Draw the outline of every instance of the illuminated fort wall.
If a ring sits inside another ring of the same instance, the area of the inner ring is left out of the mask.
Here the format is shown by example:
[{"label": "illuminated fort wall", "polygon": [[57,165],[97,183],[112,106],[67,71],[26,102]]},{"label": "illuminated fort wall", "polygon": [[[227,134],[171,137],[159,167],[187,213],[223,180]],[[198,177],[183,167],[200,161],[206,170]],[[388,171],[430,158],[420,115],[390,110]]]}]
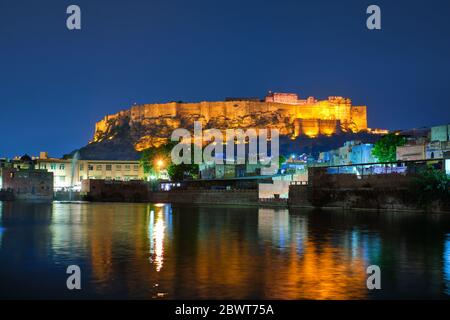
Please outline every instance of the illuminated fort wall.
[{"label": "illuminated fort wall", "polygon": [[107,116],[96,124],[96,133],[93,141],[101,141],[107,138],[108,133],[113,127],[122,125],[127,121],[130,127],[149,128],[162,125],[169,129],[174,129],[180,127],[190,128],[194,121],[201,121],[206,129],[210,127],[221,129],[234,128],[276,128],[280,130],[280,134],[293,136],[306,135],[312,137],[319,135],[331,135],[340,131],[357,132],[367,130],[367,123],[366,106],[353,106],[350,99],[339,97],[330,97],[326,100],[317,100],[312,97],[301,100],[294,94],[270,94],[264,101],[244,100],[189,103],[173,102],[161,104],[148,104],[131,106],[131,109],[122,111],[114,115]]}]

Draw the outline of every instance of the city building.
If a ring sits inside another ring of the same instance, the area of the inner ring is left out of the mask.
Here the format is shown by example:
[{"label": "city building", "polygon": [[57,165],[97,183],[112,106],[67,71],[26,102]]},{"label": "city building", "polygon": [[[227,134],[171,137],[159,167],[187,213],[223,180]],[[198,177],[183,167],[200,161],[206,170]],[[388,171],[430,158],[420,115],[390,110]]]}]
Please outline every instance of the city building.
[{"label": "city building", "polygon": [[[273,173],[268,172],[267,167],[269,166],[261,164],[259,160],[257,164],[249,163],[248,159],[242,158],[238,158],[236,154],[233,158],[226,159],[226,153],[219,153],[214,156],[214,160],[206,162],[199,164],[199,173],[200,179],[226,179],[248,177],[263,175],[272,175]],[[227,163],[227,161],[231,161],[235,163]],[[223,163],[216,163],[221,162]],[[244,162],[246,163],[239,163]]]},{"label": "city building", "polygon": [[262,182],[258,184],[258,197],[260,200],[283,199],[289,199],[289,186],[292,184],[308,184],[308,176],[307,172],[302,174],[294,174],[278,175],[271,177],[271,182]]},{"label": "city building", "polygon": [[360,143],[352,146],[349,157],[350,162],[348,163],[350,164],[371,163],[377,162],[377,158],[372,155],[372,151],[374,146],[373,144],[365,143]]},{"label": "city building", "polygon": [[0,158],[0,168],[10,167],[11,164],[9,159],[5,158]]},{"label": "city building", "polygon": [[9,166],[18,169],[34,169],[34,163],[33,158],[26,154],[20,157],[14,157],[10,162]]},{"label": "city building", "polygon": [[374,146],[373,144],[363,143],[360,141],[346,141],[343,146],[337,149],[326,151],[319,154],[318,162],[322,164],[331,165],[333,166],[338,165],[358,164],[363,163],[372,163],[377,162],[377,159],[372,155],[372,151]]},{"label": "city building", "polygon": [[413,144],[414,143],[410,143],[403,146],[398,146],[396,149],[396,160],[401,161],[405,161],[422,160],[426,158],[425,153],[425,146],[427,146],[423,143]]},{"label": "city building", "polygon": [[22,200],[53,200],[53,174],[45,170],[33,169],[2,168],[1,171],[0,185],[3,190],[11,190],[15,199]]},{"label": "city building", "polygon": [[400,161],[434,159],[442,159],[447,157],[450,152],[450,125],[446,124],[446,125],[435,126],[430,129],[415,129],[402,133],[403,134],[407,133],[408,138],[405,145],[397,147],[396,152],[397,160]]},{"label": "city building", "polygon": [[139,161],[125,160],[77,160],[78,181],[81,181],[85,179],[93,179],[116,180],[121,181],[140,180],[144,180],[145,178],[142,166],[140,166]]},{"label": "city building", "polygon": [[117,160],[79,160],[69,159],[49,158],[47,152],[41,152],[39,158],[35,160],[37,169],[43,169],[53,173],[54,177],[54,186],[55,190],[62,190],[71,188],[80,189],[82,180],[89,179],[118,180],[116,181],[144,180],[145,178],[142,166],[140,166],[139,161]]},{"label": "city building", "polygon": [[203,163],[199,165],[199,171],[201,179],[222,179],[244,177],[257,176],[262,174],[262,170],[264,166],[260,164],[222,164],[217,164],[214,162],[210,163]]},{"label": "city building", "polygon": [[418,137],[409,136],[405,144],[401,146],[396,146],[396,161],[413,161],[422,160],[426,159],[426,152],[425,152],[428,139],[427,137],[417,136]]},{"label": "city building", "polygon": [[431,159],[450,158],[450,125],[442,125],[440,126],[436,126],[431,128],[431,137],[429,142],[426,147],[426,159]]},{"label": "city building", "polygon": [[426,145],[426,159],[437,159],[444,158],[448,157],[448,154],[450,154],[450,141],[432,141]]},{"label": "city building", "polygon": [[46,170],[49,172],[53,173],[54,185],[54,190],[61,190],[69,188],[73,185],[72,176],[72,165],[71,160],[66,159],[52,158],[48,157],[48,152],[40,152],[39,158],[35,159],[35,166],[37,169]]},{"label": "city building", "polygon": [[450,124],[446,124],[446,125],[435,126],[431,128],[431,141],[439,141],[443,142],[450,141]]},{"label": "city building", "polygon": [[307,172],[307,165],[310,160],[311,160],[308,155],[304,154],[303,155],[297,156],[293,155],[288,159],[287,159],[285,163],[281,164],[281,173],[286,174],[296,174],[303,173]]}]

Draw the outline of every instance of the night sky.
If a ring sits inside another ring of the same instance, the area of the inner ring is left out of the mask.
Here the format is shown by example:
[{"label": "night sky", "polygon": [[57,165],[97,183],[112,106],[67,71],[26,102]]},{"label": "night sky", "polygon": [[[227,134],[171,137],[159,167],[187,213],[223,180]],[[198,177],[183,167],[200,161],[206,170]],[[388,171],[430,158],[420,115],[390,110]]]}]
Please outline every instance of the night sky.
[{"label": "night sky", "polygon": [[[354,105],[368,105],[369,127],[396,129],[428,126],[450,122],[450,0],[421,1],[405,0],[388,1],[342,0],[251,1],[247,0],[120,0],[0,0],[0,86],[1,132],[0,157],[27,154],[37,155],[39,151],[49,151],[51,156],[60,156],[86,144],[93,134],[95,122],[104,116],[129,107],[132,103],[148,103],[178,101],[222,100],[226,97],[263,97],[268,90],[297,93],[302,97],[326,98],[330,95],[340,95],[352,98]],[[71,4],[80,5],[82,12],[82,31],[69,31],[66,27],[66,7]],[[366,28],[366,7],[371,4],[380,5],[382,12],[382,31],[371,31]]]}]

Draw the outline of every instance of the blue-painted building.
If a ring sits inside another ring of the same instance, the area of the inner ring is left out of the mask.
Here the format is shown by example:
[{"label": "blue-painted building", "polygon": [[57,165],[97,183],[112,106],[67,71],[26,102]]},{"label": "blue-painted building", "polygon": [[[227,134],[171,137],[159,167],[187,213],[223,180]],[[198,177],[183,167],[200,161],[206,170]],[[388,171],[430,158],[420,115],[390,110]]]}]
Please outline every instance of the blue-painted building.
[{"label": "blue-painted building", "polygon": [[374,146],[373,144],[363,143],[359,144],[357,144],[352,146],[349,155],[350,164],[371,163],[377,162],[377,159],[372,155],[372,151]]},{"label": "blue-painted building", "polygon": [[343,146],[337,149],[323,152],[320,153],[318,162],[323,163],[329,165],[347,165],[351,164],[372,163],[377,162],[377,159],[372,155],[372,151],[374,146],[373,144],[366,143],[362,143],[359,141],[347,141]]}]

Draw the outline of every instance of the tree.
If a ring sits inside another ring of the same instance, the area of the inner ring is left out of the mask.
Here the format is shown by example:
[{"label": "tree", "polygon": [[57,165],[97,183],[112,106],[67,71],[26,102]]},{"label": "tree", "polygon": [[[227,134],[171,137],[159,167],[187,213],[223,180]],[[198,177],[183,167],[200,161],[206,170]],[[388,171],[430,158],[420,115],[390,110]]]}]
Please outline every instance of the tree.
[{"label": "tree", "polygon": [[171,158],[171,152],[172,148],[177,144],[173,142],[168,142],[170,143],[156,147],[146,149],[141,153],[140,163],[144,170],[144,173],[148,176],[159,176],[162,170],[167,169],[167,172],[171,180],[180,181],[187,177],[196,177],[198,174],[198,165],[192,164],[183,164],[176,165],[172,163]]},{"label": "tree", "polygon": [[279,168],[281,168],[281,167],[287,160],[288,159],[284,156],[283,155],[279,155]]},{"label": "tree", "polygon": [[147,176],[158,176],[162,170],[167,169],[171,162],[170,157],[170,153],[173,146],[172,142],[158,147],[149,148],[144,150],[141,154],[140,163],[143,168],[144,172]]},{"label": "tree", "polygon": [[379,162],[391,162],[396,161],[396,148],[405,144],[407,139],[405,137],[390,133],[384,136],[376,142],[372,151],[372,155],[377,158]]},{"label": "tree", "polygon": [[199,167],[197,164],[185,164],[183,163],[178,165],[172,164],[168,167],[168,175],[170,176],[171,180],[177,181],[181,181],[188,177],[192,178],[196,178],[198,177]]}]

